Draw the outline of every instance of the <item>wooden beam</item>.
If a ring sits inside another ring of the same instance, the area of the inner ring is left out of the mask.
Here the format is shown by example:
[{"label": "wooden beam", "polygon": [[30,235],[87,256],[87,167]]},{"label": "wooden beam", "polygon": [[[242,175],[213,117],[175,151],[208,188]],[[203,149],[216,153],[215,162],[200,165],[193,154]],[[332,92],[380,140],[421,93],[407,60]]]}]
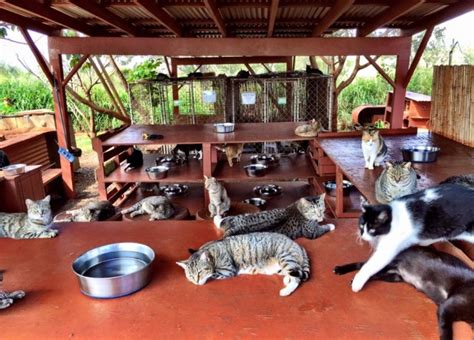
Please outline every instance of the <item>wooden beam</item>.
[{"label": "wooden beam", "polygon": [[47,35],[52,35],[55,30],[53,27],[46,25],[26,17],[10,12],[6,9],[0,8],[0,21],[2,21],[15,25],[19,27],[25,27],[31,30]]},{"label": "wooden beam", "polygon": [[82,66],[87,59],[88,59],[89,55],[85,54],[87,55],[82,55],[78,62],[74,66],[70,71],[63,81],[63,86],[66,86],[68,83],[77,72]]},{"label": "wooden beam", "polygon": [[383,69],[377,64],[376,60],[375,60],[369,56],[364,56],[369,62],[379,73],[394,89],[395,87],[395,83]]},{"label": "wooden beam", "polygon": [[8,5],[29,13],[33,16],[38,16],[49,21],[51,21],[66,28],[68,28],[91,36],[98,33],[85,23],[80,21],[61,12],[53,9],[50,7],[39,3],[39,2],[28,0],[2,0]]},{"label": "wooden beam", "polygon": [[266,63],[286,63],[288,57],[278,56],[273,57],[207,57],[185,58],[172,58],[172,62],[177,65],[219,65],[242,64],[247,63],[251,64]]},{"label": "wooden beam", "polygon": [[179,37],[182,36],[182,31],[180,26],[178,22],[173,18],[163,9],[161,5],[154,0],[136,0],[137,3],[153,16],[154,19],[162,25],[164,26]]},{"label": "wooden beam", "polygon": [[407,87],[421,58],[424,51],[426,47],[434,29],[434,26],[430,26],[427,30],[424,35],[422,41],[421,41],[413,60],[411,63],[410,67],[406,76],[403,83],[405,88]]},{"label": "wooden beam", "polygon": [[273,35],[277,13],[278,12],[279,0],[271,0],[271,5],[269,10],[268,23],[268,37],[272,37]]},{"label": "wooden beam", "polygon": [[410,56],[410,51],[404,55],[397,56],[397,60],[395,76],[395,84],[392,103],[391,104],[392,108],[390,123],[392,128],[394,129],[403,127],[403,116],[405,108],[405,103],[406,89],[403,84],[407,74]]},{"label": "wooden beam", "polygon": [[52,87],[53,85],[53,76],[51,72],[50,67],[39,50],[26,29],[22,27],[19,27],[19,29],[35,58],[42,70],[51,85]]},{"label": "wooden beam", "polygon": [[242,56],[250,54],[257,56],[328,55],[402,55],[410,52],[411,46],[411,37],[361,38],[270,38],[252,39],[230,38],[215,39],[197,38],[134,38],[112,37],[92,37],[88,38],[70,37],[48,37],[49,49],[56,53],[71,54],[136,55],[198,56],[207,55]]},{"label": "wooden beam", "polygon": [[474,10],[474,0],[463,0],[456,2],[458,3],[449,6],[442,10],[436,12],[413,24],[413,26],[408,29],[403,31],[403,35],[407,36],[411,36],[424,30],[432,26],[435,26],[441,23],[454,18],[460,15],[468,12]]},{"label": "wooden beam", "polygon": [[420,5],[426,1],[424,0],[404,0],[396,3],[392,6],[389,7],[379,15],[374,18],[369,22],[365,23],[365,25],[358,31],[358,36],[366,36],[368,35],[380,27],[384,26],[390,23],[396,19],[404,15]]},{"label": "wooden beam", "polygon": [[329,10],[326,14],[321,20],[314,28],[312,36],[315,37],[321,36],[325,31],[327,29],[346,11],[350,8],[354,1],[355,0],[336,0],[333,6]]},{"label": "wooden beam", "polygon": [[227,35],[225,24],[223,19],[220,13],[215,0],[203,0],[206,8],[208,10],[209,14],[215,23],[219,30],[222,36],[222,37],[226,37]]},{"label": "wooden beam", "polygon": [[126,33],[131,36],[135,36],[139,35],[137,28],[120,17],[109,11],[102,6],[98,5],[95,1],[87,0],[68,0],[70,2],[94,16],[104,22]]}]

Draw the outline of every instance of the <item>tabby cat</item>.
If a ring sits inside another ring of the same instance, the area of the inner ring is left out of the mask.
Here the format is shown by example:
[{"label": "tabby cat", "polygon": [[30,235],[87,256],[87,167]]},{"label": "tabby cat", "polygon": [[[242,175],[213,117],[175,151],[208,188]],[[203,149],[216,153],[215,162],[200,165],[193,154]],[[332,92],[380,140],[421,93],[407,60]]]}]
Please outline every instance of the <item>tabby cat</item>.
[{"label": "tabby cat", "polygon": [[3,275],[4,271],[0,270],[0,310],[5,309],[9,307],[13,304],[15,300],[21,299],[25,296],[25,292],[23,291],[6,292],[2,290],[3,282]]},{"label": "tabby cat", "polygon": [[42,238],[54,238],[58,233],[58,231],[54,229],[49,229],[52,222],[52,215],[50,203],[50,195],[41,200],[35,201],[26,198],[25,202],[27,207],[27,213],[0,213],[0,237],[7,237],[17,239]]},{"label": "tabby cat", "polygon": [[[428,247],[412,247],[398,254],[392,262],[373,276],[370,280],[381,280],[391,282],[406,282],[427,295],[438,307],[438,323],[441,340],[451,340],[453,336],[452,331],[452,323],[456,321],[464,321],[474,326],[474,270],[456,257],[442,252],[438,252]],[[360,269],[364,264],[363,262],[334,267],[334,272],[339,275]]]},{"label": "tabby cat", "polygon": [[309,277],[310,271],[309,260],[305,249],[289,238],[280,234],[262,232],[228,237],[220,240],[207,243],[194,252],[189,259],[176,263],[184,269],[187,279],[197,285],[204,285],[208,279],[223,279],[232,277],[242,274],[264,274],[269,275],[278,274],[284,276],[285,288],[280,290],[280,296],[288,296],[298,287],[301,281],[306,281]]},{"label": "tabby cat", "polygon": [[298,126],[295,130],[295,134],[301,137],[316,137],[319,133],[321,130],[321,126],[319,122],[314,119],[309,122],[305,124]]},{"label": "tabby cat", "polygon": [[126,161],[127,165],[124,169],[124,171],[135,169],[142,166],[143,164],[143,153],[139,149],[133,148],[132,153],[127,157]]},{"label": "tabby cat", "polygon": [[163,220],[172,217],[175,212],[175,210],[173,206],[166,196],[149,196],[136,203],[130,207],[125,209],[121,211],[122,215],[129,213],[132,218],[136,216],[146,214],[150,215],[149,221],[158,220]]},{"label": "tabby cat", "polygon": [[84,207],[72,210],[69,210],[65,212],[68,216],[61,219],[56,217],[54,219],[54,223],[73,222],[84,222],[99,221],[103,221],[115,215],[115,207],[108,201],[96,201],[89,203]]},{"label": "tabby cat", "polygon": [[463,185],[467,187],[474,188],[474,174],[465,174],[467,175],[452,176],[448,178],[439,184],[449,184],[447,183],[458,184]]},{"label": "tabby cat", "polygon": [[283,234],[293,239],[303,237],[311,239],[315,239],[330,231],[334,230],[335,226],[331,224],[320,225],[324,218],[325,208],[324,198],[326,194],[322,194],[312,199],[306,198],[302,198],[284,209],[276,209],[258,212],[251,214],[246,214],[234,216],[230,216],[223,219],[216,217],[214,219],[216,226],[224,229],[224,237],[255,232],[261,232],[265,231]]},{"label": "tabby cat", "polygon": [[379,130],[371,128],[366,128],[362,130],[362,149],[364,157],[365,163],[365,168],[368,168],[369,170],[373,170],[375,166],[380,166],[387,154],[388,150],[383,138],[380,134]]},{"label": "tabby cat", "polygon": [[226,189],[218,182],[216,178],[204,176],[205,180],[205,188],[209,194],[209,198],[210,202],[208,206],[211,218],[215,216],[222,216],[230,209],[231,201],[227,194]]},{"label": "tabby cat", "polygon": [[222,147],[223,148],[216,146],[217,151],[218,150],[224,152],[227,158],[230,167],[234,166],[233,165],[233,160],[235,157],[236,161],[236,162],[240,162],[242,151],[243,153],[244,144],[242,143],[239,143],[235,144],[227,144]]},{"label": "tabby cat", "polygon": [[413,193],[416,191],[417,179],[417,175],[415,171],[411,166],[411,162],[394,162],[386,161],[386,167],[376,181],[375,186],[375,192],[377,201],[383,204],[387,203],[399,197]]},{"label": "tabby cat", "polygon": [[359,221],[359,227],[362,239],[370,243],[375,249],[374,253],[357,274],[352,283],[352,290],[356,292],[360,291],[368,280],[392,261],[401,251],[415,245],[429,245],[438,241],[451,240],[463,240],[474,244],[474,209],[471,208],[474,201],[474,189],[458,184],[443,184],[438,186],[395,199],[387,205],[368,205],[362,200],[362,214]]}]

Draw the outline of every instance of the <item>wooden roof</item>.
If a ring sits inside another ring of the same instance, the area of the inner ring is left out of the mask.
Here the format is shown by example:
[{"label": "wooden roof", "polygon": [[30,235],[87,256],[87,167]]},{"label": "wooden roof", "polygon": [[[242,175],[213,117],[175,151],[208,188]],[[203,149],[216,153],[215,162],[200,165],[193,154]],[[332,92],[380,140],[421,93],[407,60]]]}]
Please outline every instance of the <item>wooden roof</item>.
[{"label": "wooden roof", "polygon": [[366,36],[378,28],[384,27],[401,29],[403,35],[410,35],[474,9],[474,0],[293,0],[103,0],[0,0],[0,20],[53,36],[61,29],[72,29],[89,36],[190,37],[313,37],[330,34],[339,29],[358,29],[358,36]]}]

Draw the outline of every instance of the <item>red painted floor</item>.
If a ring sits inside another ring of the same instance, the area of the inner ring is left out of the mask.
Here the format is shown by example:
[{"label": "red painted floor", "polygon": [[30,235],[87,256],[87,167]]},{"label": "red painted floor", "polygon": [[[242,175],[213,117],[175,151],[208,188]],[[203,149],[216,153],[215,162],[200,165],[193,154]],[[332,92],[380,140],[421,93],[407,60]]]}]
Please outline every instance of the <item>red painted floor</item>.
[{"label": "red painted floor", "polygon": [[[279,276],[244,276],[223,281],[212,281],[203,286],[195,286],[186,280],[182,269],[175,265],[175,261],[187,258],[187,249],[218,237],[209,221],[140,222],[108,222],[63,225],[59,237],[51,240],[21,240],[0,239],[0,268],[6,269],[4,286],[6,290],[24,289],[28,296],[10,308],[0,312],[0,339],[25,338],[99,338],[103,339],[160,338],[271,338],[368,339],[437,339],[435,307],[425,296],[405,284],[371,283],[358,294],[351,292],[349,285],[352,275],[337,277],[331,273],[334,265],[365,259],[368,255],[368,247],[356,244],[356,220],[339,220],[336,231],[317,240],[301,239],[297,242],[305,246],[312,260],[310,281],[302,284],[290,297],[282,298],[278,294],[283,282]],[[80,253],[96,246],[120,241],[132,241],[146,243],[156,251],[157,259],[154,264],[154,277],[149,286],[134,295],[112,300],[98,300],[81,295],[70,265]]]}]

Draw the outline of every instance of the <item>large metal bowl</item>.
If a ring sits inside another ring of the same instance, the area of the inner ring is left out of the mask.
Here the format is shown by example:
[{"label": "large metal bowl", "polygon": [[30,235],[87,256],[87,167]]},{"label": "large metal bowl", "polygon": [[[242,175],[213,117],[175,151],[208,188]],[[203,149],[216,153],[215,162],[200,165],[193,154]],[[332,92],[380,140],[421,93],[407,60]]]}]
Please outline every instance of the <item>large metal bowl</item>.
[{"label": "large metal bowl", "polygon": [[400,149],[402,153],[403,159],[404,161],[409,162],[407,161],[418,163],[425,163],[436,162],[437,158],[440,148],[432,146],[417,146],[413,147],[403,147]]},{"label": "large metal bowl", "polygon": [[247,176],[252,177],[260,177],[265,175],[267,171],[268,167],[268,166],[261,164],[252,164],[244,166]]},{"label": "large metal bowl", "polygon": [[137,243],[116,243],[98,247],[88,251],[78,257],[73,263],[72,268],[79,281],[81,292],[91,297],[100,298],[115,298],[131,294],[139,290],[148,284],[151,279],[151,264],[154,260],[155,254],[151,248],[145,245]]},{"label": "large metal bowl", "polygon": [[214,131],[217,133],[229,133],[234,132],[235,125],[233,124],[235,123],[217,123],[215,124],[214,125]]},{"label": "large metal bowl", "polygon": [[[334,180],[331,180],[323,182],[323,185],[327,194],[330,196],[336,196],[336,181]],[[346,180],[343,180],[343,196],[349,196],[351,191],[353,187],[352,183]]]},{"label": "large metal bowl", "polygon": [[154,166],[146,168],[146,172],[149,178],[153,180],[166,178],[169,170],[170,169],[166,166]]}]

